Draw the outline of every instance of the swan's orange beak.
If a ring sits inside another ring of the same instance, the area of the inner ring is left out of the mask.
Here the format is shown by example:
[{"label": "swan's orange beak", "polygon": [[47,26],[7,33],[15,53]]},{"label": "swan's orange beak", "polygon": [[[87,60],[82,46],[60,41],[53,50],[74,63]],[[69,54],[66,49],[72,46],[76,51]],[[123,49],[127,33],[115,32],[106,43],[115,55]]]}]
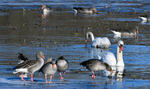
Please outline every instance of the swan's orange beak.
[{"label": "swan's orange beak", "polygon": [[55,64],[52,64],[52,68],[54,69],[55,68]]},{"label": "swan's orange beak", "polygon": [[120,45],[120,48],[122,52],[123,50],[123,45]]}]

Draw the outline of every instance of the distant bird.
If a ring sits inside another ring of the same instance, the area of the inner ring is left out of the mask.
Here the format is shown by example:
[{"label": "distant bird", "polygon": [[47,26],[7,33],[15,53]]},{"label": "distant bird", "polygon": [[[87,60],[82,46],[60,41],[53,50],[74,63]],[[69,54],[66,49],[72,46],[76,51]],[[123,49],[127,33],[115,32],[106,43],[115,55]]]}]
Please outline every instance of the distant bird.
[{"label": "distant bird", "polygon": [[[42,51],[38,51],[36,55],[36,60],[29,60],[25,61],[22,63],[17,65],[14,69],[15,69],[14,73],[19,73],[17,72],[26,73],[30,73],[31,75],[31,81],[33,81],[33,76],[34,72],[38,71],[43,65],[44,63],[44,59],[45,57]],[[24,80],[24,77],[23,79],[24,75],[22,75],[21,80]]]},{"label": "distant bird", "polygon": [[110,31],[113,33],[114,33],[114,37],[125,38],[137,37],[138,32],[139,33],[138,29],[139,30],[137,26],[136,29],[134,31],[130,32],[121,32],[113,30]]},{"label": "distant bird", "polygon": [[92,42],[91,45],[91,47],[98,48],[107,48],[105,49],[110,48],[111,44],[110,40],[106,37],[100,37],[94,38],[94,36],[92,32],[87,32],[86,35],[85,42],[87,46],[87,42],[90,37]]},{"label": "distant bird", "polygon": [[46,7],[46,5],[42,5],[42,9],[41,7],[42,11],[42,17],[46,17],[52,10],[51,9]]},{"label": "distant bird", "polygon": [[63,57],[65,56],[60,56],[56,61],[57,69],[60,75],[61,80],[63,80],[62,72],[63,73],[67,72],[66,71],[69,67],[69,62]]},{"label": "distant bird", "polygon": [[73,7],[73,11],[74,9],[75,13],[79,13],[90,14],[97,14],[98,12],[99,11],[95,8],[87,8],[77,7]]},{"label": "distant bird", "polygon": [[89,59],[89,60],[81,62],[80,65],[81,65],[85,67],[90,71],[92,72],[92,79],[95,79],[96,75],[95,77],[95,72],[98,71],[105,70],[105,69],[111,72],[112,74],[113,72],[113,71],[111,67],[111,66],[106,63],[102,62],[98,59]]},{"label": "distant bird", "polygon": [[150,17],[147,16],[149,15],[142,15],[144,16],[140,16],[137,18],[141,19],[141,23],[144,24],[142,23],[146,23],[150,21]]},{"label": "distant bird", "polygon": [[46,59],[48,60],[43,66],[41,69],[41,71],[45,76],[45,80],[47,84],[47,76],[49,75],[50,76],[50,80],[49,83],[52,83],[52,78],[57,71],[57,65],[55,63],[54,59],[50,58]]}]

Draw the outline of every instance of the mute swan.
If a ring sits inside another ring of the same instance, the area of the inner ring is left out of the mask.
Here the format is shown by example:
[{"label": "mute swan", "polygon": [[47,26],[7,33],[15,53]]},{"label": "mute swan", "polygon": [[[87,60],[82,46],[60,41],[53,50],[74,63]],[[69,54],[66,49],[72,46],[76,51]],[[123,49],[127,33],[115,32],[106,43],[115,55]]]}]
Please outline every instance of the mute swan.
[{"label": "mute swan", "polygon": [[111,44],[110,41],[107,37],[100,37],[94,38],[94,36],[92,32],[87,32],[86,35],[85,43],[87,44],[88,39],[91,38],[92,43],[91,46],[97,48],[110,48]]},{"label": "mute swan", "polygon": [[[124,45],[123,41],[120,40],[118,43],[117,50],[117,57],[115,57],[113,53],[109,52],[103,55],[105,57],[102,57],[102,61],[108,64],[112,67],[113,71],[115,71],[118,73],[121,73],[118,75],[122,75],[123,73],[124,68],[123,53],[123,45]],[[114,74],[110,73],[110,72],[106,70],[104,71],[106,76],[114,76],[115,75],[115,72],[114,73]]]}]

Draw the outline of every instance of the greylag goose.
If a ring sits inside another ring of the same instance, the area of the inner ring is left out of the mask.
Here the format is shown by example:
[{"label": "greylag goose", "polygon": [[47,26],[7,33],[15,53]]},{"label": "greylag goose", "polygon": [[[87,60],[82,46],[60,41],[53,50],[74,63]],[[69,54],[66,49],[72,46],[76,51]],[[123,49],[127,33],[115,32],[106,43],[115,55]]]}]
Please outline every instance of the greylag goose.
[{"label": "greylag goose", "polygon": [[95,79],[96,75],[95,77],[95,73],[96,71],[105,70],[105,69],[113,73],[113,71],[111,67],[111,66],[106,63],[102,62],[98,59],[90,59],[86,61],[84,61],[81,63],[79,64],[85,67],[90,71],[92,72],[92,79]]},{"label": "greylag goose", "polygon": [[86,37],[85,42],[87,46],[87,42],[90,37],[92,42],[91,44],[91,47],[98,48],[110,48],[111,44],[109,39],[106,37],[100,37],[94,38],[94,36],[92,32],[88,32],[86,33]]},{"label": "greylag goose", "polygon": [[139,17],[141,20],[142,25],[144,23],[146,23],[150,21],[150,17],[146,16],[148,15],[142,15],[144,16],[139,16]]},{"label": "greylag goose", "polygon": [[42,5],[41,10],[42,8],[42,17],[46,17],[52,10],[51,9],[46,7],[46,5]]},{"label": "greylag goose", "polygon": [[[44,59],[45,57],[42,51],[38,51],[36,55],[36,60],[29,60],[22,62],[24,63],[18,64],[15,68],[14,74],[15,73],[21,72],[26,73],[30,73],[31,75],[31,81],[33,81],[33,76],[34,72],[38,71],[43,65],[44,63]],[[23,80],[25,79],[23,79],[24,75],[23,74],[21,78]]]},{"label": "greylag goose", "polygon": [[137,37],[138,32],[139,34],[138,27],[136,27],[136,29],[134,31],[130,32],[121,32],[113,30],[110,31],[114,34],[114,38],[130,38]]},{"label": "greylag goose", "polygon": [[90,14],[97,14],[98,12],[99,11],[95,8],[87,8],[77,7],[73,7],[73,11],[74,9],[75,13],[79,13]]},{"label": "greylag goose", "polygon": [[69,67],[69,62],[62,56],[60,56],[56,61],[57,69],[60,75],[61,80],[63,80],[62,72],[63,73],[67,72],[66,71]]},{"label": "greylag goose", "polygon": [[49,83],[52,83],[52,78],[57,71],[57,65],[56,65],[54,60],[52,58],[48,58],[50,59],[46,59],[48,60],[43,66],[41,69],[41,71],[45,76],[45,80],[47,84],[47,77],[49,74],[50,79]]}]

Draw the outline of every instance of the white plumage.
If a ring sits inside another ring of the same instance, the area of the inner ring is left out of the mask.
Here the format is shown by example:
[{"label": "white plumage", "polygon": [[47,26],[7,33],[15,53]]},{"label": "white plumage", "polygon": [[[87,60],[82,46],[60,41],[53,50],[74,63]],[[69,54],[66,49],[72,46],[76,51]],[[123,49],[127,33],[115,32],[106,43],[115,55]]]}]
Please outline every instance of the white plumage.
[{"label": "white plumage", "polygon": [[118,43],[117,52],[117,57],[115,57],[115,55],[111,52],[104,52],[102,56],[102,61],[110,65],[112,68],[114,72],[112,73],[108,72],[110,71],[104,70],[105,77],[106,76],[114,76],[117,70],[117,74],[118,72],[120,76],[123,74],[124,66],[123,55],[122,50],[123,52],[123,45],[124,45],[123,41],[119,41]]},{"label": "white plumage", "polygon": [[88,38],[91,38],[92,43],[91,44],[92,47],[99,48],[110,48],[111,44],[109,39],[106,37],[100,37],[94,38],[94,36],[92,32],[87,32],[86,35],[86,40],[85,40],[87,43]]}]

